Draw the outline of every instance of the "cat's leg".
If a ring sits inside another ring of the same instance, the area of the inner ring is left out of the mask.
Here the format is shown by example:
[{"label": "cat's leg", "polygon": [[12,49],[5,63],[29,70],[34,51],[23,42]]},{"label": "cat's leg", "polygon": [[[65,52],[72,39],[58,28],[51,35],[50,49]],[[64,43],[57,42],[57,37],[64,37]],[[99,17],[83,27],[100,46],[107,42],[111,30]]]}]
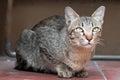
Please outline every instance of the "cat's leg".
[{"label": "cat's leg", "polygon": [[56,69],[59,77],[64,78],[69,78],[73,77],[73,73],[71,68],[64,64],[60,64],[56,66]]},{"label": "cat's leg", "polygon": [[16,50],[16,58],[15,69],[20,70],[26,70],[26,66],[27,66],[26,60],[24,60],[20,54],[21,53]]},{"label": "cat's leg", "polygon": [[76,78],[77,77],[86,78],[88,77],[88,72],[84,69],[83,69],[80,71],[75,73]]},{"label": "cat's leg", "polygon": [[[36,33],[33,31],[29,29],[25,29],[21,34],[18,40],[16,47],[16,58],[17,62],[16,60],[16,65],[15,69],[24,70],[32,69],[31,68],[31,64],[34,63],[34,59],[35,61],[34,57],[37,56],[33,54],[36,54],[36,47],[37,47],[35,43],[36,37]],[[29,65],[28,63],[29,61]]]}]

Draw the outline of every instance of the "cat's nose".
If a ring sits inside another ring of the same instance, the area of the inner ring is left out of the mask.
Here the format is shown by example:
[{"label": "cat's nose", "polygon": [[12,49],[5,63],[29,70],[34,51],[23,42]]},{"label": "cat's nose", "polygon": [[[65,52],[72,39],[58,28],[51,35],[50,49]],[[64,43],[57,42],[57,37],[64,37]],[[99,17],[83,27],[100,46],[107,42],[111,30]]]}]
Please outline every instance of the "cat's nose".
[{"label": "cat's nose", "polygon": [[90,42],[92,39],[92,35],[85,35],[86,39]]}]

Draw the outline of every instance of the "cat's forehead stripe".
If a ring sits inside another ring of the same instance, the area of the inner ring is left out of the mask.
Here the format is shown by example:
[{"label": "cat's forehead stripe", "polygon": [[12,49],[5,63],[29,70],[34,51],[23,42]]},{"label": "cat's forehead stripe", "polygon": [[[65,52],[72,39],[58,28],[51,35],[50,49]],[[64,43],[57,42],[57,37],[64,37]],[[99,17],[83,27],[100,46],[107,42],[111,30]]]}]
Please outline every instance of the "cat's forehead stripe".
[{"label": "cat's forehead stripe", "polygon": [[92,28],[94,25],[92,21],[92,23]]},{"label": "cat's forehead stripe", "polygon": [[82,23],[82,28],[84,25],[82,21]]},{"label": "cat's forehead stripe", "polygon": [[89,17],[81,17],[81,26],[83,27],[87,25],[91,25],[93,28],[95,25],[95,24],[91,18]]}]

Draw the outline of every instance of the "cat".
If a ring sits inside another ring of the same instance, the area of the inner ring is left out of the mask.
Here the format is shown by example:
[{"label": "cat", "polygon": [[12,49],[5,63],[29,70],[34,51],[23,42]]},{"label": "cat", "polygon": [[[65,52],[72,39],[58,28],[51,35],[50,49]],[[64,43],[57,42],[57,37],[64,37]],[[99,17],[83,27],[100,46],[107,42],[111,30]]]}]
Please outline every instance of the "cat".
[{"label": "cat", "polygon": [[37,71],[48,73],[57,73],[58,76],[64,78],[70,78],[75,76],[77,77],[81,77],[83,78],[88,76],[88,72],[84,68],[87,62],[91,59],[94,54],[95,49],[96,45],[100,42],[100,40],[102,29],[103,20],[105,11],[105,7],[104,6],[100,6],[91,16],[80,16],[69,6],[65,8],[65,16],[57,16],[59,15],[49,17],[41,21],[37,24],[31,29],[26,29],[21,33],[19,38],[17,42],[16,49],[16,64],[15,68],[19,70],[25,70],[30,71],[28,70]]}]

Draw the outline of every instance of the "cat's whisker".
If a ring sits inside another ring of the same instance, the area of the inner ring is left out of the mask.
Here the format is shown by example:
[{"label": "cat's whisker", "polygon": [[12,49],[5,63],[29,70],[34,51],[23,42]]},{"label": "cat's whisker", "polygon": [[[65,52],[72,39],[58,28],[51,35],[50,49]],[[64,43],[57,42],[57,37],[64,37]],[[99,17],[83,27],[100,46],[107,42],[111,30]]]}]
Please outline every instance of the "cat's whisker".
[{"label": "cat's whisker", "polygon": [[104,39],[100,39],[97,43],[102,46],[104,46],[104,41],[103,43]]},{"label": "cat's whisker", "polygon": [[102,46],[104,46],[104,43],[100,42],[98,44]]},{"label": "cat's whisker", "polygon": [[104,41],[104,39],[100,38],[100,41]]}]

